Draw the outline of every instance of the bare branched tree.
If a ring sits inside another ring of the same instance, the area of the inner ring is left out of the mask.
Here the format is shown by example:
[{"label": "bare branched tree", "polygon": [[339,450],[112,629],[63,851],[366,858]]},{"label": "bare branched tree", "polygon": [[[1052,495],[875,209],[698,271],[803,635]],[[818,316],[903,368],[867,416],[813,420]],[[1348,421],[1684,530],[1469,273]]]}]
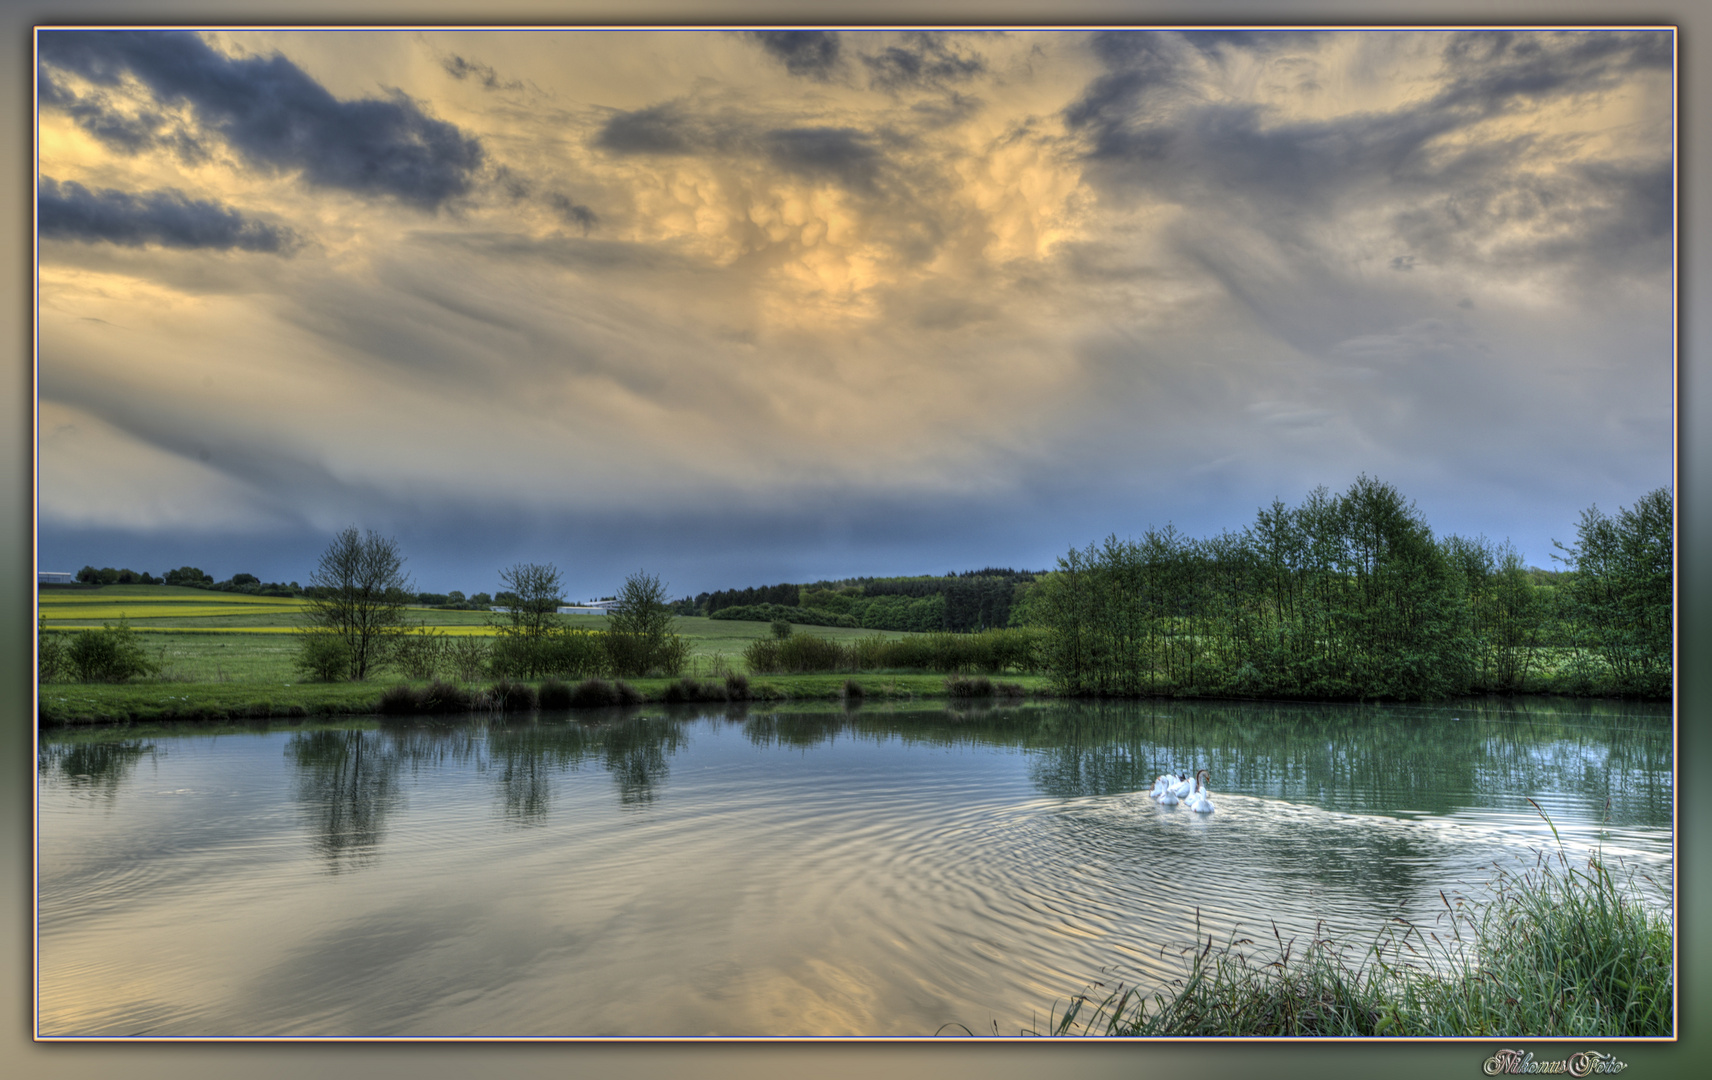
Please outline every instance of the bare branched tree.
[{"label": "bare branched tree", "polygon": [[363,680],[382,663],[390,638],[403,630],[402,615],[411,598],[409,578],[403,572],[404,559],[395,540],[351,527],[339,533],[320,559],[306,590],[305,617],[311,631],[339,637],[350,651],[349,678]]}]

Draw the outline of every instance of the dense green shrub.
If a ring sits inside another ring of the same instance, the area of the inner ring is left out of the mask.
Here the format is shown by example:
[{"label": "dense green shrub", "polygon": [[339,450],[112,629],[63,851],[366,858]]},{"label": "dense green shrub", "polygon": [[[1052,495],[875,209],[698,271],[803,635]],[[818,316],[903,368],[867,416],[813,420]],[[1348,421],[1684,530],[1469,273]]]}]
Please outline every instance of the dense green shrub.
[{"label": "dense green shrub", "polygon": [[573,688],[556,678],[548,678],[537,689],[537,706],[544,710],[553,710],[566,709],[572,706]]},{"label": "dense green shrub", "polygon": [[38,620],[38,681],[42,683],[54,682],[66,676],[71,671],[65,635],[47,630],[45,615]]},{"label": "dense green shrub", "polygon": [[89,682],[119,682],[156,673],[159,667],[148,659],[125,618],[121,617],[117,624],[104,623],[99,630],[87,630],[75,633],[65,650],[65,661],[79,680]]}]

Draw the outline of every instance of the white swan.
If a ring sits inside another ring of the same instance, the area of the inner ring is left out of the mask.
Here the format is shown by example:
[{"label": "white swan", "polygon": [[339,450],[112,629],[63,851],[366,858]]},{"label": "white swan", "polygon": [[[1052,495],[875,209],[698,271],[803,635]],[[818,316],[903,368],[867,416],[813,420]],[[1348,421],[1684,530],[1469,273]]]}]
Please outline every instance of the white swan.
[{"label": "white swan", "polygon": [[1208,770],[1202,770],[1197,773],[1195,790],[1187,805],[1191,811],[1199,813],[1211,813],[1215,810],[1209,796],[1209,792],[1201,782],[1201,778],[1209,775]]},{"label": "white swan", "polygon": [[1162,774],[1155,781],[1149,797],[1157,800],[1164,794],[1171,782],[1171,776]]},{"label": "white swan", "polygon": [[1180,800],[1176,792],[1176,787],[1171,778],[1168,774],[1160,779],[1166,784],[1156,800],[1162,805],[1176,805]]},{"label": "white swan", "polygon": [[1180,799],[1185,799],[1191,796],[1197,786],[1185,775],[1179,774],[1178,782],[1172,785],[1172,792]]}]

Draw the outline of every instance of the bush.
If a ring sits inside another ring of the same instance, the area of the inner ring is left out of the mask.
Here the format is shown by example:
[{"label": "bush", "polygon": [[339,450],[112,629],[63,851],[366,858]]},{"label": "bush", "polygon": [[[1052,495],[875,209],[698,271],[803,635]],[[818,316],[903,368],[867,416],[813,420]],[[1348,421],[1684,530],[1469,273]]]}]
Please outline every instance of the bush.
[{"label": "bush", "polygon": [[385,715],[410,715],[419,712],[421,699],[417,690],[405,683],[400,683],[383,691],[376,705],[376,712]]},{"label": "bush", "polygon": [[540,685],[537,694],[538,707],[542,709],[568,709],[572,706],[573,690],[569,685],[555,678],[549,678]]},{"label": "bush", "polygon": [[727,694],[725,686],[716,682],[700,682],[687,676],[668,685],[662,692],[662,700],[668,703],[698,702],[707,701],[727,701]]},{"label": "bush", "polygon": [[782,640],[791,636],[793,631],[791,622],[783,620],[776,620],[771,623],[771,631],[774,638]]},{"label": "bush", "polygon": [[571,691],[569,705],[576,708],[589,708],[616,705],[618,701],[617,689],[609,682],[600,678],[590,678],[582,681]]},{"label": "bush", "polygon": [[390,660],[396,669],[409,680],[427,680],[435,678],[446,657],[447,636],[439,629],[420,624],[415,628],[392,638]]},{"label": "bush", "polygon": [[473,635],[461,635],[449,638],[445,647],[445,661],[457,678],[465,682],[473,682],[483,677],[489,667],[489,649],[486,639]]},{"label": "bush", "polygon": [[75,634],[66,650],[66,659],[79,680],[89,682],[121,682],[137,676],[151,675],[158,671],[158,666],[149,661],[125,618],[121,617],[117,625],[104,623],[100,630],[87,630]]},{"label": "bush", "polygon": [[71,670],[64,635],[46,630],[46,617],[41,617],[38,626],[38,680],[42,683],[52,682],[64,677]]},{"label": "bush", "polygon": [[752,694],[747,677],[741,674],[726,674],[725,683],[727,701],[747,701],[751,699]]},{"label": "bush", "polygon": [[537,696],[535,690],[527,684],[502,678],[489,688],[488,695],[492,708],[502,712],[520,712],[534,709],[537,704]]},{"label": "bush", "polygon": [[995,690],[991,681],[983,675],[972,679],[959,676],[952,676],[945,679],[945,688],[948,695],[954,698],[984,698],[994,696]]},{"label": "bush", "polygon": [[341,681],[349,677],[351,665],[351,649],[342,636],[324,631],[306,631],[300,636],[297,653],[293,663],[295,669],[307,679],[325,682]]},{"label": "bush", "polygon": [[856,680],[850,679],[845,682],[843,689],[843,696],[846,701],[859,702],[865,697],[865,690]]}]

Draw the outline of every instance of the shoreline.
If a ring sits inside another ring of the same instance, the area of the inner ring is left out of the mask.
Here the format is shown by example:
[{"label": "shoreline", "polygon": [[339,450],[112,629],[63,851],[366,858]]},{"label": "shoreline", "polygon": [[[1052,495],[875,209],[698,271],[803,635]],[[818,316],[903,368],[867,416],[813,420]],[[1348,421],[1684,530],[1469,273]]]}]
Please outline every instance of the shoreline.
[{"label": "shoreline", "polygon": [[[501,684],[438,684],[461,690],[476,701],[421,711],[445,717],[589,711],[623,705],[824,703],[981,702],[1008,704],[1047,700],[1246,702],[1303,704],[1430,705],[1436,702],[1168,695],[1115,698],[1067,697],[1054,692],[1049,676],[1008,674],[963,676],[921,673],[833,673],[751,676],[736,694],[716,679],[659,677],[619,681],[623,699],[541,708],[532,702],[495,705],[483,699]],[[425,680],[376,680],[357,683],[55,683],[39,684],[36,722],[38,730],[109,725],[300,719],[369,718],[412,713],[409,708],[389,707],[384,698],[406,686],[414,693],[426,692],[435,684]],[[1464,695],[1450,700],[1521,700],[1554,697],[1668,706],[1671,700],[1542,692]],[[528,688],[531,699],[549,679],[510,684]]]}]

